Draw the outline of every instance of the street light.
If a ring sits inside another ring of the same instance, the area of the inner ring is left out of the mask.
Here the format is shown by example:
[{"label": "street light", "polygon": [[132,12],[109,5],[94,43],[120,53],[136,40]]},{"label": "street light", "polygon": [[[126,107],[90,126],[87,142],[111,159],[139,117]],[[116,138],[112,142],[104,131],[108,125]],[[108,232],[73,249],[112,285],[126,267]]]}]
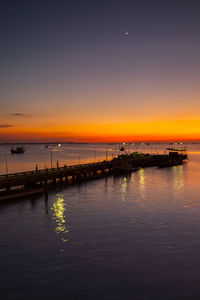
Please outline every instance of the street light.
[{"label": "street light", "polygon": [[52,146],[51,148],[51,169],[52,167]]}]

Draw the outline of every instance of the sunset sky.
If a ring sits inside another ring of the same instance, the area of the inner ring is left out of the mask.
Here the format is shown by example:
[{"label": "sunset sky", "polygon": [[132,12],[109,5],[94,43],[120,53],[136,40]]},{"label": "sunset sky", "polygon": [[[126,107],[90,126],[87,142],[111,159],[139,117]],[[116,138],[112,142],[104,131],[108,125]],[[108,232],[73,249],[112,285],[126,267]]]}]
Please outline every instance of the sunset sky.
[{"label": "sunset sky", "polygon": [[44,142],[56,140],[86,142],[161,140],[200,140],[200,2],[196,0],[136,0],[113,0],[31,1],[11,1],[1,3],[0,16],[0,129],[0,142]]}]

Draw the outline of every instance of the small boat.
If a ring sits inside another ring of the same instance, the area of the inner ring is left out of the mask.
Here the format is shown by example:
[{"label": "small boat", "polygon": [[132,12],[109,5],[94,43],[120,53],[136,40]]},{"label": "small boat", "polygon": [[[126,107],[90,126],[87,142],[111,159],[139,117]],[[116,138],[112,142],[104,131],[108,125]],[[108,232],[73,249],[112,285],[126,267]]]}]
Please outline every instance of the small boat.
[{"label": "small boat", "polygon": [[125,148],[124,147],[120,147],[119,150],[121,151],[125,151]]},{"label": "small boat", "polygon": [[25,152],[24,147],[22,146],[18,147],[14,148],[16,149],[13,148],[9,151],[11,151],[11,154],[21,154]]}]

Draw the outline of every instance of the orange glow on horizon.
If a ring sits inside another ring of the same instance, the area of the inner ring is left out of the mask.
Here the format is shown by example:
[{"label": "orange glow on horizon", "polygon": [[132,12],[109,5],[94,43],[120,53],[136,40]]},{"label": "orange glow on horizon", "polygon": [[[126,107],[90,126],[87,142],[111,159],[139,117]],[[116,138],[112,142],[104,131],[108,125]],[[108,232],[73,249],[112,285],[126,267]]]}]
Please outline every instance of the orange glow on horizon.
[{"label": "orange glow on horizon", "polygon": [[0,137],[0,142],[8,141],[12,142],[18,140],[26,142],[27,141],[40,141],[43,139],[44,141],[59,140],[65,142],[69,141],[80,142],[100,142],[135,141],[158,141],[181,140],[200,140],[200,120],[165,120],[161,121],[144,122],[126,123],[97,123],[69,124],[67,127],[66,124],[60,124],[56,126],[44,126],[42,127],[36,124],[27,126],[18,126],[5,128],[1,128]]}]

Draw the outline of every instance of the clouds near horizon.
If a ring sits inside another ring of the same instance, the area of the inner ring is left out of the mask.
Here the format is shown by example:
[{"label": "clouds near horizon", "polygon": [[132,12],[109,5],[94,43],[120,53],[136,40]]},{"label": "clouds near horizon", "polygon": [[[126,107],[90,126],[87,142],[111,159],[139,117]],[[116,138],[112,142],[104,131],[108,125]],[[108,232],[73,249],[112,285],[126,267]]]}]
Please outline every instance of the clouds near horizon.
[{"label": "clouds near horizon", "polygon": [[0,128],[6,128],[15,127],[15,125],[9,124],[0,124]]}]

